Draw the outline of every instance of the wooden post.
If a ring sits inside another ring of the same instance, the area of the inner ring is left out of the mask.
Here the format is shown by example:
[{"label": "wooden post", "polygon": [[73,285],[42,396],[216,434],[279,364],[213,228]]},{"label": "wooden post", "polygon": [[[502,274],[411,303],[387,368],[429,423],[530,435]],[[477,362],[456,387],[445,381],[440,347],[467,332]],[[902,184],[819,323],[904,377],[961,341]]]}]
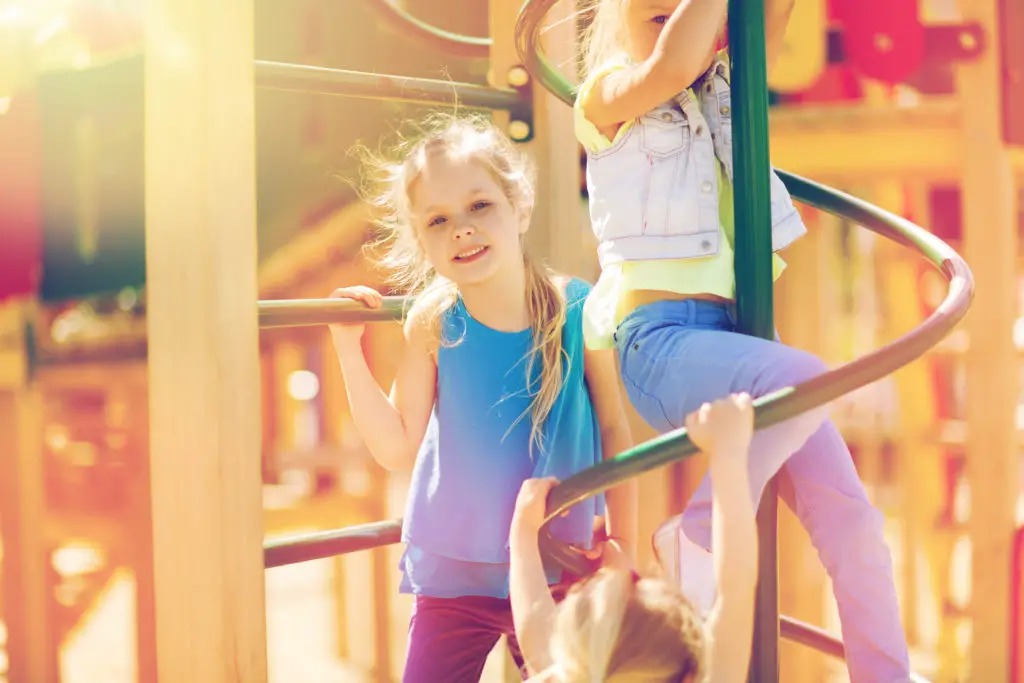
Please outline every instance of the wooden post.
[{"label": "wooden post", "polygon": [[[584,229],[579,208],[579,146],[575,138],[572,110],[538,84],[534,82],[534,139],[526,145],[537,167],[537,203],[533,218],[530,236],[536,254],[547,261],[551,267],[564,274],[577,275],[582,273],[590,258],[580,247]],[[514,43],[514,28],[522,2],[518,0],[489,0],[489,26],[493,42],[490,55],[489,82],[496,87],[509,87],[508,74],[511,68],[520,64]],[[545,34],[544,46],[552,63],[560,65],[574,64],[575,2],[561,2],[552,9],[547,22],[551,27]],[[509,120],[506,113],[495,113],[495,120],[502,126]]]},{"label": "wooden post", "polygon": [[[372,677],[373,683],[389,683],[401,674],[392,670],[399,664],[399,658],[395,656],[391,639],[390,622],[394,597],[393,569],[396,564],[391,561],[389,547],[379,547],[370,551],[371,561],[372,586],[367,587],[373,592],[374,615],[372,628],[374,632],[374,671]],[[378,342],[384,331],[378,326],[372,326],[367,329],[362,342],[364,355],[374,376],[382,386],[389,386],[394,370],[388,367],[390,359],[381,357],[378,353]],[[374,465],[370,467],[370,497],[368,501],[372,519],[385,519],[388,515],[387,500],[389,473],[380,466]]]},{"label": "wooden post", "polygon": [[[323,442],[333,450],[342,451],[342,417],[348,410],[344,381],[331,338],[325,328],[318,340],[318,347],[321,355],[320,390],[323,403]],[[336,653],[340,659],[347,660],[350,656],[349,630],[346,616],[348,610],[345,559],[342,555],[331,559],[333,576],[331,592],[334,600],[335,621],[337,630],[335,635]],[[343,501],[337,507],[332,506],[332,512],[338,512],[340,516],[331,522],[340,526],[348,523],[346,518],[351,519],[350,511],[345,509]],[[344,500],[344,481],[346,474],[342,465],[337,491],[333,494],[340,501]]]},{"label": "wooden post", "polygon": [[163,683],[184,681],[266,683],[267,677],[264,570],[262,560],[258,330],[257,317],[253,16],[253,0],[157,0],[146,7],[145,122],[146,263],[148,311],[151,481],[158,680]]},{"label": "wooden post", "polygon": [[39,387],[31,382],[28,373],[24,330],[29,308],[19,303],[12,303],[0,308],[0,506],[0,532],[3,542],[2,584],[3,616],[8,635],[6,649],[9,659],[6,680],[16,683],[23,681],[57,683],[59,675],[58,651],[53,616],[54,602],[50,593],[50,553],[43,533],[45,509],[43,466],[43,447],[42,400]]},{"label": "wooden post", "polygon": [[[903,532],[904,555],[901,599],[905,632],[912,648],[923,646],[925,632],[936,631],[937,677],[941,680],[954,680],[961,668],[958,653],[956,620],[941,617],[950,593],[950,565],[956,540],[954,531],[940,526],[946,504],[946,451],[937,444],[933,435],[940,431],[938,408],[940,401],[933,377],[933,363],[941,362],[927,356],[894,373],[900,414],[896,445],[896,464]],[[882,246],[880,257],[888,317],[884,339],[890,339],[920,323],[923,313],[920,276],[922,266],[920,259],[901,246],[885,241]],[[916,186],[913,191],[912,220],[922,226],[933,226],[926,198],[927,187]],[[921,629],[921,617],[928,614],[938,614],[939,622],[931,628]],[[930,594],[923,594],[920,578],[922,570],[929,578]]]},{"label": "wooden post", "polygon": [[[785,255],[789,267],[775,288],[776,310],[781,311],[778,317],[780,336],[786,344],[822,355],[823,339],[831,328],[825,322],[827,312],[834,311],[835,297],[830,297],[829,271],[819,265],[828,261],[827,249],[836,233],[833,226],[821,227],[821,214],[804,209],[803,214],[809,230],[808,235],[787,249]],[[808,536],[795,512],[789,506],[781,506],[778,525],[780,609],[783,614],[815,624],[820,624],[823,616],[824,592],[826,576]],[[823,681],[826,674],[826,660],[818,653],[802,645],[781,641],[780,646],[780,663],[781,681]],[[780,488],[785,494],[787,485],[783,476]]]},{"label": "wooden post", "polygon": [[127,402],[130,409],[128,443],[127,448],[137,454],[138,461],[132,469],[128,509],[132,519],[126,520],[132,539],[127,546],[135,579],[136,611],[136,649],[138,681],[142,683],[151,683],[158,679],[156,644],[155,618],[154,561],[150,496],[150,465],[148,455],[148,413],[146,368],[141,367],[126,374],[123,400]]},{"label": "wooden post", "polygon": [[1011,657],[1011,566],[1018,480],[1013,474],[1018,471],[1015,414],[1019,393],[1013,331],[1018,309],[1017,257],[1019,252],[1015,192],[1009,156],[1000,139],[1000,87],[997,0],[960,0],[962,21],[979,23],[988,43],[979,60],[958,67],[958,87],[962,110],[962,170],[964,251],[976,279],[977,295],[967,321],[970,345],[966,354],[968,447],[967,471],[972,493],[970,520],[974,598],[970,607],[974,635],[969,663],[973,682],[1009,681]]}]

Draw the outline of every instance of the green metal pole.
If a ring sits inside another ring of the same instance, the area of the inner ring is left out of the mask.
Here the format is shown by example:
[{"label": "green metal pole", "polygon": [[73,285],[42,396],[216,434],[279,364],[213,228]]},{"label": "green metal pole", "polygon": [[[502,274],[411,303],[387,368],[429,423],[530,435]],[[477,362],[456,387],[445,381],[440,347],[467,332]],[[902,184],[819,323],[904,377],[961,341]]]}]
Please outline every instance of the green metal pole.
[{"label": "green metal pole", "polygon": [[[738,332],[768,339],[774,339],[770,178],[764,0],[729,0],[728,21],[733,117],[734,202],[735,208],[735,270]],[[749,677],[750,683],[777,683],[779,679],[779,629],[777,531],[777,492],[773,481],[766,488],[758,511],[759,568],[753,648]]]}]

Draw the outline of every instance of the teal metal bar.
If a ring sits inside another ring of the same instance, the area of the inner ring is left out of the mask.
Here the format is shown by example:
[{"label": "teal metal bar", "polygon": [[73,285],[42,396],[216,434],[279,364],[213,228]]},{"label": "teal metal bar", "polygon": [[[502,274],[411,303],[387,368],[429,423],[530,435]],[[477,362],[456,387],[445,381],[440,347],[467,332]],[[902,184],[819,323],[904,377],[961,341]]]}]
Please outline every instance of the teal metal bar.
[{"label": "teal metal bar", "polygon": [[523,93],[512,89],[501,89],[480,85],[440,80],[371,73],[306,65],[257,60],[254,66],[257,87],[317,94],[395,101],[425,105],[459,103],[467,107],[511,111],[514,115],[529,104]]},{"label": "teal metal bar", "polygon": [[[770,173],[764,0],[729,0],[728,28],[731,69],[735,224],[734,262],[738,332],[767,339],[774,339]],[[777,491],[774,480],[766,487],[758,509],[759,581],[757,590],[752,654],[748,679],[752,683],[777,683],[779,679],[779,603],[778,592]]]},{"label": "teal metal bar", "polygon": [[264,565],[267,569],[283,566],[391,545],[401,542],[402,520],[388,520],[332,530],[313,532],[275,540],[264,543]]},{"label": "teal metal bar", "polygon": [[258,302],[258,320],[260,329],[288,327],[314,326],[338,323],[400,321],[413,300],[405,297],[389,296],[384,298],[380,308],[370,309],[357,301],[337,298],[327,299],[265,300]]},{"label": "teal metal bar", "polygon": [[488,58],[492,42],[490,37],[467,36],[454,33],[429,24],[415,17],[403,9],[393,0],[367,0],[365,6],[376,13],[380,18],[406,37],[434,49],[443,54],[460,57],[483,59]]}]

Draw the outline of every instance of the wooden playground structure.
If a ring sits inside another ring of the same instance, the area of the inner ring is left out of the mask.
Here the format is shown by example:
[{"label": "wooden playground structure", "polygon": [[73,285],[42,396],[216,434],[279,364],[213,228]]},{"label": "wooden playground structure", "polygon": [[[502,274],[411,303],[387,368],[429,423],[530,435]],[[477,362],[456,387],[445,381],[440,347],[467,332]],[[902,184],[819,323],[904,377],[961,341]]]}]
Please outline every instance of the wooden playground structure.
[{"label": "wooden playground structure", "polygon": [[[120,568],[130,568],[134,587],[134,679],[141,681],[266,681],[268,640],[264,541],[284,534],[397,518],[406,482],[375,467],[347,423],[343,379],[321,328],[261,329],[256,300],[314,299],[346,283],[383,284],[359,253],[371,216],[325,178],[336,158],[308,156],[321,147],[340,153],[360,137],[379,135],[379,117],[407,110],[376,108],[374,125],[342,118],[356,100],[326,94],[405,99],[411,107],[445,103],[453,88],[341,71],[374,67],[340,62],[332,28],[354,23],[347,4],[312,0],[276,8],[251,0],[179,0],[151,5],[141,17],[139,54],[120,54],[108,65],[139,81],[132,107],[140,148],[137,201],[144,212],[144,278],[96,287],[78,306],[51,255],[42,274],[0,289],[0,612],[5,683],[62,681],[61,648],[82,627]],[[837,187],[928,228],[967,257],[979,291],[966,323],[921,360],[836,403],[834,411],[873,496],[890,520],[907,628],[917,668],[936,683],[1024,681],[1019,554],[1018,348],[1020,191],[1024,168],[1024,48],[1009,37],[1024,35],[1024,8],[1014,0],[860,2],[855,12],[823,0],[798,0],[786,53],[772,76],[771,149],[774,166]],[[942,305],[946,283],[918,255],[814,209],[805,211],[810,234],[786,253],[791,266],[775,292],[779,329],[790,344],[814,350],[832,365],[848,362],[911,329]],[[464,21],[463,32],[490,35],[420,69],[475,83],[475,95],[531,151],[541,172],[533,245],[556,269],[594,280],[597,267],[580,207],[578,152],[569,109],[525,71],[513,37],[522,2],[489,0],[485,18],[463,17],[428,0],[361,0],[368,18],[381,23],[394,3],[429,22]],[[394,681],[400,673],[408,606],[395,587],[396,547],[328,559],[333,584],[322,592],[335,615],[334,658],[347,662],[355,680]],[[45,165],[30,152],[45,134],[29,86],[13,84],[0,121],[0,278],[26,270],[19,233],[56,195],[39,193],[27,178]],[[784,614],[834,629],[824,573],[793,515],[780,513],[779,593]],[[681,508],[700,475],[700,460],[692,458],[641,477],[644,533]],[[782,644],[782,680],[793,683],[837,681],[835,663],[806,647]],[[574,59],[575,7],[563,0],[549,14],[544,46],[551,62],[567,73]],[[371,325],[367,345],[380,377],[389,377],[397,328]],[[75,187],[66,222],[102,223],[87,188]],[[96,566],[70,572],[56,557],[82,545],[101,552]],[[298,147],[314,190],[301,187],[286,159]],[[270,239],[263,226],[270,221],[304,228]],[[266,185],[287,184],[288,200],[264,199]],[[267,37],[275,27],[301,25],[277,43]],[[515,680],[514,671],[497,662],[493,680]],[[384,26],[398,40],[416,41],[405,29]],[[85,124],[70,142],[95,136]],[[639,439],[654,435],[634,418]],[[960,578],[965,555],[972,576]],[[99,270],[79,269],[80,282]]]}]

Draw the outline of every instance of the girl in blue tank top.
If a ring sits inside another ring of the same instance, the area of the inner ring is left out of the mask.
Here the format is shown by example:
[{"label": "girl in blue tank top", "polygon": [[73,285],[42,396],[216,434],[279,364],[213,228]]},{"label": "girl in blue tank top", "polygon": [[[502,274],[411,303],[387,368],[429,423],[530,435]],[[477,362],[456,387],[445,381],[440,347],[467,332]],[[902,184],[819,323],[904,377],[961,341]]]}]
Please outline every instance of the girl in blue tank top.
[{"label": "girl in blue tank top", "polygon": [[[396,163],[373,159],[380,221],[389,236],[386,265],[416,298],[404,324],[404,348],[390,393],[378,386],[361,350],[362,324],[331,326],[355,424],[377,463],[391,470],[413,469],[412,483],[404,519],[401,591],[415,595],[403,681],[460,683],[479,680],[487,655],[503,634],[522,669],[509,603],[509,534],[516,497],[524,480],[541,477],[566,478],[632,446],[612,350],[584,350],[581,311],[590,286],[578,280],[557,278],[528,256],[524,247],[534,201],[533,173],[524,154],[487,120],[445,117],[429,120],[423,138],[404,146]],[[607,493],[607,515],[601,497],[582,502],[552,524],[552,532],[559,540],[591,550],[595,516],[605,515],[607,536],[632,553],[636,534],[636,486],[628,484]],[[371,308],[381,305],[381,294],[365,286],[335,290],[334,296],[357,300]],[[550,585],[561,579],[552,572]]]}]

